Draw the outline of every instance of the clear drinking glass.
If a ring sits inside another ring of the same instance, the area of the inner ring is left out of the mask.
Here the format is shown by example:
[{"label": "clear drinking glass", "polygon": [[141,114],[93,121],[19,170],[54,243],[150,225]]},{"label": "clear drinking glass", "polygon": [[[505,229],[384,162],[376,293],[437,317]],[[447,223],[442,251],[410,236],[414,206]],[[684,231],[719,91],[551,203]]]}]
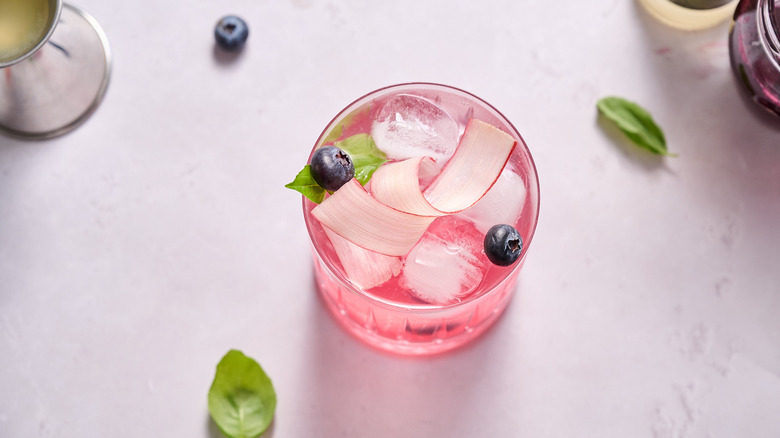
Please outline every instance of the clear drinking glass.
[{"label": "clear drinking glass", "polygon": [[732,14],[738,0],[639,0],[646,10],[656,19],[670,26],[685,30],[699,30],[714,26],[728,19]]},{"label": "clear drinking glass", "polygon": [[[394,129],[412,129],[408,147],[421,137],[429,138],[431,134],[452,139],[456,144],[469,119],[480,119],[511,135],[517,144],[500,178],[478,204],[462,213],[437,219],[428,229],[429,237],[424,236],[403,260],[404,265],[400,273],[380,286],[367,290],[357,287],[348,277],[321,225],[311,213],[315,205],[304,197],[303,213],[313,246],[314,269],[318,290],[328,310],[347,331],[366,343],[379,349],[405,355],[425,355],[444,352],[468,343],[487,330],[503,312],[514,292],[518,275],[534,235],[539,212],[539,183],[531,154],[517,130],[501,113],[481,99],[465,91],[448,86],[426,83],[409,83],[378,89],[356,100],[339,113],[323,131],[312,151],[337,139],[363,133],[384,137],[399,134]],[[501,217],[520,232],[524,245],[519,261],[508,267],[498,267],[487,262],[482,247],[485,229],[489,227],[494,217]],[[419,298],[426,293],[421,284],[456,283],[464,278],[477,285],[467,294],[453,302],[433,304]],[[421,150],[412,154],[448,158],[436,151]],[[429,262],[440,267],[431,271],[417,270],[420,264]],[[471,276],[477,271],[482,275],[480,281]],[[434,261],[420,259],[423,252]],[[448,258],[450,253],[461,255],[456,259]],[[441,249],[436,245],[449,239]],[[437,278],[427,278],[432,271]],[[445,265],[450,260],[454,262],[452,266]]]},{"label": "clear drinking glass", "polygon": [[780,117],[780,1],[772,0],[742,0],[737,7],[730,34],[730,54],[732,69],[739,83],[743,85],[743,89],[754,102],[774,116]]},{"label": "clear drinking glass", "polygon": [[75,128],[88,118],[101,102],[109,82],[111,67],[111,56],[107,38],[96,20],[83,10],[58,0],[0,0],[0,131],[13,136],[32,139],[42,139],[61,135]]}]

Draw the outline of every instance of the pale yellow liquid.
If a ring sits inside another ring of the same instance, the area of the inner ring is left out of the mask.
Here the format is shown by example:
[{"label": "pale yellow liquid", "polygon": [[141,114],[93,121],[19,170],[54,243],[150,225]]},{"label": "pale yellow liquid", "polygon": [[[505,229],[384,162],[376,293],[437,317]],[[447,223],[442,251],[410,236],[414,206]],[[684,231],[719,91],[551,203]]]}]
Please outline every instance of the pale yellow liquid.
[{"label": "pale yellow liquid", "polygon": [[47,32],[50,21],[50,9],[49,0],[0,0],[0,62],[12,60],[26,53],[37,45]]},{"label": "pale yellow liquid", "polygon": [[685,30],[699,30],[714,26],[724,21],[733,15],[738,0],[733,0],[728,4],[710,9],[692,9],[678,5],[669,0],[638,0],[651,15],[660,21],[670,26]]}]

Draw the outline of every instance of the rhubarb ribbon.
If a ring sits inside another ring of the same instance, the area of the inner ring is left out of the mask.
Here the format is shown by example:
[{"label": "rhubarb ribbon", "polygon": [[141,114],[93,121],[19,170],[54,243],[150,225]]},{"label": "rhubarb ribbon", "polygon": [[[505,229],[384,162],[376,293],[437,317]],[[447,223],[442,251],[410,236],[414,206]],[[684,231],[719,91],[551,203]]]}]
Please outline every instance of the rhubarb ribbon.
[{"label": "rhubarb ribbon", "polygon": [[431,223],[438,217],[459,212],[478,202],[491,188],[503,170],[517,143],[512,136],[483,121],[470,119],[453,155],[441,171],[423,191],[420,187],[420,177],[437,171],[436,163],[431,157],[417,157],[384,165],[375,172],[370,182],[370,194],[354,179],[341,187],[312,210],[312,214],[326,228],[362,248],[389,256],[405,256],[423,235]]}]

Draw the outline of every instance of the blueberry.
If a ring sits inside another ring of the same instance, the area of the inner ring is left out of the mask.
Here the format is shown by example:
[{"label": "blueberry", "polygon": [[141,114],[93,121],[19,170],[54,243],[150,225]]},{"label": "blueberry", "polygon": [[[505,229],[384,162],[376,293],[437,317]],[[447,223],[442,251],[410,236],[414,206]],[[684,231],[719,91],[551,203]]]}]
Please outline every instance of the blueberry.
[{"label": "blueberry", "polygon": [[484,250],[489,260],[494,264],[500,266],[508,266],[512,264],[519,258],[523,245],[522,239],[518,231],[512,226],[505,224],[498,224],[490,228],[485,237],[484,242]]},{"label": "blueberry", "polygon": [[316,150],[312,156],[311,163],[311,168],[312,176],[317,183],[326,190],[335,191],[354,177],[355,171],[353,162],[346,152],[334,146],[325,146]]},{"label": "blueberry", "polygon": [[222,18],[218,21],[214,30],[215,39],[219,47],[225,50],[232,51],[240,49],[244,44],[248,38],[249,30],[247,24],[239,17],[230,15]]}]

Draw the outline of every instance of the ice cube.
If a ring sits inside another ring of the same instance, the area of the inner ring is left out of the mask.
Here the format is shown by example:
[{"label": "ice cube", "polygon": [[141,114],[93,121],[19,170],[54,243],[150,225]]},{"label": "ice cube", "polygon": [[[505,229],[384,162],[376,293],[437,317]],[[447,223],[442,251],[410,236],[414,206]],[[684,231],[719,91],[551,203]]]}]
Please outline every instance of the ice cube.
[{"label": "ice cube", "polygon": [[514,226],[525,202],[527,192],[522,178],[510,168],[506,167],[489,191],[475,204],[471,207],[458,214],[458,216],[472,220],[479,231],[484,234],[495,224],[508,224]]},{"label": "ice cube", "polygon": [[377,115],[372,125],[371,134],[378,148],[387,154],[389,159],[400,160],[418,156],[429,156],[435,159],[441,165],[447,161],[457,147],[459,131],[458,124],[450,115],[434,104],[422,98],[410,95],[398,95],[386,102]]},{"label": "ice cube", "polygon": [[483,279],[488,258],[482,253],[483,236],[472,223],[453,216],[445,216],[433,222],[426,233],[406,257],[400,278],[400,284],[409,290],[414,297],[431,304],[442,305],[457,302],[474,291]]}]

